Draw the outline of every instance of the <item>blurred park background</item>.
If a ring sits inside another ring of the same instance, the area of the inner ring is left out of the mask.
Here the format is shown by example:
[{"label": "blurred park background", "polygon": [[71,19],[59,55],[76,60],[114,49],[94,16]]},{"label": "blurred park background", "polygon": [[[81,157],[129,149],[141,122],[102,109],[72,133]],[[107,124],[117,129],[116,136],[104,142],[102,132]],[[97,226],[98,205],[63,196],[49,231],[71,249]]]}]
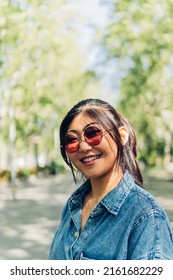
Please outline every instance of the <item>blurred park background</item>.
[{"label": "blurred park background", "polygon": [[144,174],[146,188],[155,195],[163,206],[173,225],[173,43],[173,0],[134,0],[130,1],[122,0],[74,0],[0,0],[0,221],[1,225],[0,242],[0,259],[46,259],[52,238],[59,221],[61,210],[66,200],[75,187],[72,178],[62,160],[59,151],[59,125],[66,112],[77,102],[85,98],[100,98],[107,101],[128,118],[136,130],[138,141],[138,159]]}]

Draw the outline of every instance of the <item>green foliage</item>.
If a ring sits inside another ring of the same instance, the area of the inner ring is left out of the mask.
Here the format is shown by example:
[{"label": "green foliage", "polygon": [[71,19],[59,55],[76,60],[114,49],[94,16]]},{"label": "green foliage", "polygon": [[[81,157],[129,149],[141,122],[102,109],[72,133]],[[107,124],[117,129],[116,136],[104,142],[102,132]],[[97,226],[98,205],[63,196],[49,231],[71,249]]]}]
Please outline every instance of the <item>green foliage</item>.
[{"label": "green foliage", "polygon": [[134,126],[139,137],[140,149],[139,147],[140,158],[148,164],[167,163],[172,160],[172,143],[173,127],[172,123],[173,115],[173,86],[172,82],[173,66],[173,43],[173,33],[172,29],[173,21],[172,13],[173,9],[173,0],[161,1],[156,0],[140,1],[134,0],[130,1],[120,0],[115,0],[112,16],[113,19],[109,26],[104,38],[104,42],[110,55],[123,63],[123,67],[124,75],[121,81],[120,91],[121,93],[118,108],[127,116]]},{"label": "green foliage", "polygon": [[4,181],[10,181],[11,179],[11,172],[8,170],[0,170],[0,182],[1,180]]},{"label": "green foliage", "polygon": [[[51,162],[43,167],[34,167],[30,169],[25,169],[19,168],[16,173],[16,177],[21,180],[25,180],[29,178],[29,176],[35,175],[36,176],[43,176],[54,175],[65,172],[66,171],[63,165],[53,161],[51,161]],[[6,169],[2,169],[4,170],[0,170],[0,181],[12,182],[11,181],[11,171]]]},{"label": "green foliage", "polygon": [[[1,139],[6,145],[10,145],[9,133],[12,120],[15,124],[16,130],[15,146],[17,155],[23,155],[29,152],[34,153],[35,143],[38,147],[38,154],[45,150],[49,158],[55,157],[54,144],[54,130],[59,127],[60,121],[70,106],[79,100],[93,93],[92,86],[97,92],[98,86],[96,79],[95,73],[91,71],[85,71],[85,62],[78,43],[78,34],[76,30],[73,26],[73,22],[76,16],[68,5],[67,1],[61,0],[46,0],[40,1],[36,0],[12,1],[0,1],[0,91]],[[14,109],[14,118],[10,117],[10,110]]]}]

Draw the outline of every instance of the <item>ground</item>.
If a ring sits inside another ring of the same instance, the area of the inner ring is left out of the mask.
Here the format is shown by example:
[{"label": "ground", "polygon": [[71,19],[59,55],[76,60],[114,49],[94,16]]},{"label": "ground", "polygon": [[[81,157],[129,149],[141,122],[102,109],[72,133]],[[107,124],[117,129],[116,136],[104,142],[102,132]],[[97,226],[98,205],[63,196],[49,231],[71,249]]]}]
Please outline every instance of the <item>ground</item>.
[{"label": "ground", "polygon": [[[0,210],[1,214],[0,219],[1,228],[0,239],[0,259],[3,260],[37,260],[35,259],[44,260],[48,259],[50,245],[54,234],[60,220],[62,208],[69,196],[76,187],[75,183],[73,181],[71,174],[67,173],[54,176],[38,178],[36,177],[31,177],[27,182],[23,181],[17,182],[16,197],[16,201],[12,201],[11,188],[6,184],[1,182],[0,187]],[[167,213],[172,225],[173,225],[173,181],[168,178],[158,178],[154,177],[146,177],[145,181],[146,187],[150,192],[154,194]]]}]

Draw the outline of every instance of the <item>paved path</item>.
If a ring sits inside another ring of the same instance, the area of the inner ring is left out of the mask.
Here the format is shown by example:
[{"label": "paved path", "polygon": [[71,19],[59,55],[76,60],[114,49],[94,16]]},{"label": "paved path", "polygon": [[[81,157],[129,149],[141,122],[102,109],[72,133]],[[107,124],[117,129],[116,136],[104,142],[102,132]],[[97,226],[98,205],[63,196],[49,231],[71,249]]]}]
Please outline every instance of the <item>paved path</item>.
[{"label": "paved path", "polygon": [[55,231],[60,219],[62,207],[75,187],[74,183],[72,181],[71,175],[67,174],[45,178],[31,178],[28,182],[18,183],[17,193],[16,195],[17,201],[11,201],[11,189],[0,184],[0,223],[1,227],[0,234],[0,259],[47,259],[50,245]]},{"label": "paved path", "polygon": [[[7,259],[5,260],[13,259],[17,260],[20,259],[29,260],[40,259],[47,259],[51,242],[57,226],[60,220],[61,212],[62,208],[69,196],[76,187],[70,174],[63,174],[61,175],[45,178],[32,178],[27,182],[19,182],[17,189],[17,199],[14,203],[11,198],[11,191],[9,187],[2,184],[0,184],[0,224],[1,228],[0,233],[0,259]],[[173,225],[173,182],[156,180],[153,185],[153,178],[152,181],[148,179],[147,183],[152,193],[154,193],[167,212],[170,219]]]}]

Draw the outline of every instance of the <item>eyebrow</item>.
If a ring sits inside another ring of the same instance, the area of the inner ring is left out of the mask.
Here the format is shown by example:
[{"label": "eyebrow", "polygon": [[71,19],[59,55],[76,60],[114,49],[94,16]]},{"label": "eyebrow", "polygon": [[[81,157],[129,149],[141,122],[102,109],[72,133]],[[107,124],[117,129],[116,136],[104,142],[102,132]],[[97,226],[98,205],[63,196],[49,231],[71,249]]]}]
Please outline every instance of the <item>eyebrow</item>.
[{"label": "eyebrow", "polygon": [[[91,123],[90,123],[83,127],[82,131],[83,131],[88,127],[92,125],[97,124],[98,126],[98,123],[97,122],[93,122]],[[67,133],[72,132],[76,133],[79,131],[71,129],[67,131]]]}]

